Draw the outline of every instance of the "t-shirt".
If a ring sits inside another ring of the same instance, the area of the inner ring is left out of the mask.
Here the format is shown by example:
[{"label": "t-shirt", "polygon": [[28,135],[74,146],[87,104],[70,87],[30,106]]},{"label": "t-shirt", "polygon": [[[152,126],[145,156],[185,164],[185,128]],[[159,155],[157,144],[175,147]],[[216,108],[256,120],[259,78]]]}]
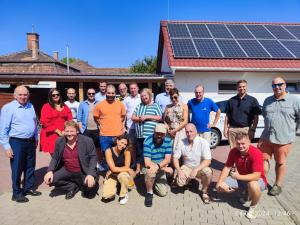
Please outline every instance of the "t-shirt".
[{"label": "t-shirt", "polygon": [[137,105],[141,103],[140,95],[139,94],[134,97],[130,96],[128,96],[126,97],[123,102],[125,106],[126,110],[126,125],[127,129],[135,129],[135,125],[131,118],[135,109],[137,106]]},{"label": "t-shirt", "polygon": [[[154,133],[154,131],[155,127],[158,122],[159,121],[149,120],[145,120],[147,121],[135,123],[136,129],[136,137],[139,138],[145,138]],[[153,116],[160,116],[163,114],[162,113],[161,109],[157,103],[154,103],[149,105],[145,105],[142,103],[140,103],[136,108],[134,112],[135,115],[138,116],[150,115]]]},{"label": "t-shirt", "polygon": [[118,136],[122,134],[123,123],[124,117],[125,119],[126,112],[124,104],[117,100],[116,100],[112,103],[110,103],[106,100],[99,103],[95,106],[94,112],[94,116],[100,126],[100,135],[103,136]]},{"label": "t-shirt", "polygon": [[249,149],[247,155],[243,156],[237,148],[233,148],[229,153],[225,166],[230,167],[232,167],[235,163],[238,172],[240,173],[238,174],[245,175],[250,174],[254,172],[261,172],[261,177],[266,185],[267,181],[264,172],[263,160],[263,156],[260,150],[255,147],[251,145],[250,144]]},{"label": "t-shirt", "polygon": [[192,149],[190,145],[187,138],[182,139],[174,149],[173,156],[174,158],[178,159],[183,158],[183,164],[189,167],[194,168],[200,165],[200,163],[204,160],[210,160],[212,159],[210,147],[209,143],[206,140],[199,136],[196,136],[193,141]]},{"label": "t-shirt", "polygon": [[195,99],[197,98],[195,98],[188,101],[188,105],[189,109],[192,114],[192,118],[191,122],[196,126],[198,134],[199,133],[208,132],[211,130],[208,127],[209,122],[210,118],[210,112],[212,111],[217,112],[219,108],[211,99],[207,98],[205,98],[201,101],[200,102]]},{"label": "t-shirt", "polygon": [[150,158],[152,162],[157,163],[159,163],[164,160],[166,154],[167,155],[171,155],[172,153],[172,141],[169,137],[165,137],[162,144],[158,146],[155,144],[154,139],[154,135],[149,135],[144,141],[144,157]]},{"label": "t-shirt", "polygon": [[78,110],[80,103],[78,101],[74,101],[72,104],[70,101],[66,101],[65,103],[69,108],[71,110],[72,116],[73,121],[77,122],[77,116]]}]

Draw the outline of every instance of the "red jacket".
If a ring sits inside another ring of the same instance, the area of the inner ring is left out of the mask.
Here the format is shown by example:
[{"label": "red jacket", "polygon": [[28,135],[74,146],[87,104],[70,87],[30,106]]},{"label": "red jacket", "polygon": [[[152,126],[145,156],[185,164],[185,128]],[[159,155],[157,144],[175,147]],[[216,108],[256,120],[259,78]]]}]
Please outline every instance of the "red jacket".
[{"label": "red jacket", "polygon": [[48,103],[47,103],[43,105],[41,112],[41,117],[40,121],[42,125],[42,127],[40,137],[40,143],[41,151],[46,152],[48,152],[52,154],[54,152],[55,144],[56,141],[59,136],[54,132],[57,128],[61,131],[65,130],[64,129],[64,122],[70,120],[72,120],[72,114],[69,108],[65,105],[62,111],[59,111],[51,107],[52,106]]}]

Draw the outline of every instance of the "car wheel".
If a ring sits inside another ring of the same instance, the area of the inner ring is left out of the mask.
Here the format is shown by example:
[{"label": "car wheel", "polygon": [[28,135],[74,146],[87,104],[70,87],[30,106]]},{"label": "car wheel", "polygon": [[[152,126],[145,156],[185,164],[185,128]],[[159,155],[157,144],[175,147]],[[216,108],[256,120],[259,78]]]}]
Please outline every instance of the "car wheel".
[{"label": "car wheel", "polygon": [[211,137],[210,148],[212,148],[212,149],[217,147],[219,144],[221,140],[221,136],[219,132],[215,129],[211,129]]}]

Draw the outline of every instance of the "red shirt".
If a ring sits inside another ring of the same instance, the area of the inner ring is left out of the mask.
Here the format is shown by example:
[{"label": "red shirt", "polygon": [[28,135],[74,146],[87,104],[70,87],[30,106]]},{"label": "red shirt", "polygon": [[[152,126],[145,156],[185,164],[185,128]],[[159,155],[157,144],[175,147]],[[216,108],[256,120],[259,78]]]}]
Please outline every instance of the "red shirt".
[{"label": "red shirt", "polygon": [[227,160],[225,166],[230,167],[231,167],[235,164],[236,167],[239,174],[244,175],[250,174],[254,172],[261,172],[261,177],[266,185],[267,185],[267,181],[264,172],[263,160],[263,156],[260,150],[255,147],[251,145],[250,145],[246,156],[241,155],[240,151],[236,148],[233,148],[230,152]]},{"label": "red shirt", "polygon": [[73,149],[72,149],[66,144],[64,149],[63,156],[64,167],[65,167],[67,171],[75,173],[79,173],[81,170],[80,164],[78,156],[78,151],[77,142]]}]

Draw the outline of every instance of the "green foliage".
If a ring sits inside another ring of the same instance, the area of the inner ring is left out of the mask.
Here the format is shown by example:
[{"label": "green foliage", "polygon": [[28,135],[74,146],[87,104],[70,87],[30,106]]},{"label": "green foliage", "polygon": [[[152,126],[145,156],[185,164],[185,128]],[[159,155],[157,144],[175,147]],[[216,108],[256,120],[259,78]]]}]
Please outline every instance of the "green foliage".
[{"label": "green foliage", "polygon": [[[75,62],[76,60],[77,62],[77,59],[72,57],[69,57],[69,62],[70,64]],[[62,62],[66,64],[67,64],[67,57],[65,57],[61,59],[61,63]]]},{"label": "green foliage", "polygon": [[143,58],[145,59],[140,60],[136,60],[135,63],[132,64],[130,68],[130,72],[135,73],[156,73],[157,65],[157,57],[151,56],[147,56]]}]

